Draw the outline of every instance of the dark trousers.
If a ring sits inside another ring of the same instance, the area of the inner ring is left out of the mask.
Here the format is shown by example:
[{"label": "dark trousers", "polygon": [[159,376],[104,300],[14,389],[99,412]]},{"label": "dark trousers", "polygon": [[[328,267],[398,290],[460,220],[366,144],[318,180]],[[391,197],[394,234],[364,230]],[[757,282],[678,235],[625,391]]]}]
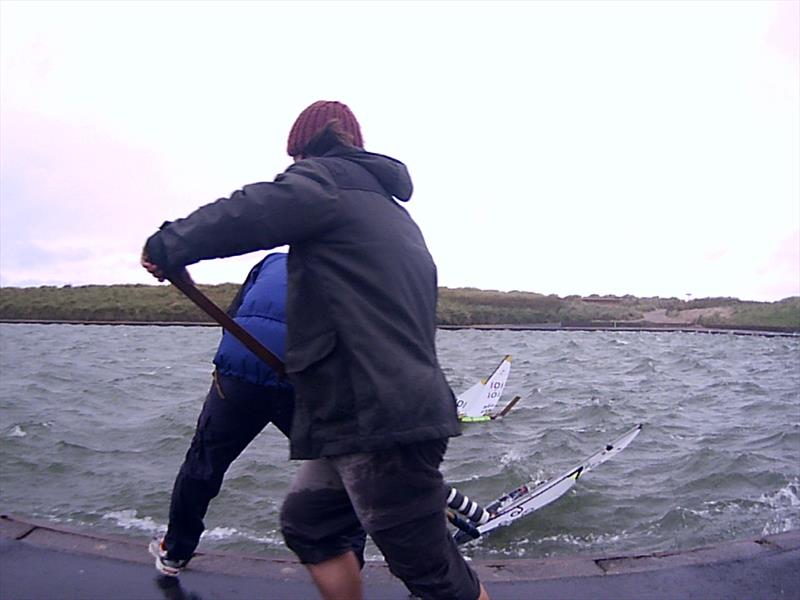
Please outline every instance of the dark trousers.
[{"label": "dark trousers", "polygon": [[269,388],[215,373],[214,380],[205,400],[189,450],[176,478],[171,499],[168,530],[164,542],[169,559],[191,558],[204,530],[204,519],[209,503],[219,493],[225,472],[251,441],[272,421],[288,437],[290,432],[294,403],[293,391],[289,389]]}]

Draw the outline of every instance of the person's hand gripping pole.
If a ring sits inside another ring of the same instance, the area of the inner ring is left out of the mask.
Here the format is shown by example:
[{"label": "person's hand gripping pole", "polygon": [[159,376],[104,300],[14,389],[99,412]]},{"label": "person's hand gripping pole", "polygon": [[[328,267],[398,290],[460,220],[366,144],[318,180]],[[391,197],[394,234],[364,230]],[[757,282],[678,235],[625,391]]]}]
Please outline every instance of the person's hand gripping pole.
[{"label": "person's hand gripping pole", "polygon": [[142,252],[141,263],[144,268],[160,281],[167,280],[183,293],[188,298],[252,352],[266,363],[282,378],[285,374],[285,365],[281,360],[207,297],[197,288],[188,272],[185,268],[171,272],[166,272],[159,266],[151,262],[146,252]]}]

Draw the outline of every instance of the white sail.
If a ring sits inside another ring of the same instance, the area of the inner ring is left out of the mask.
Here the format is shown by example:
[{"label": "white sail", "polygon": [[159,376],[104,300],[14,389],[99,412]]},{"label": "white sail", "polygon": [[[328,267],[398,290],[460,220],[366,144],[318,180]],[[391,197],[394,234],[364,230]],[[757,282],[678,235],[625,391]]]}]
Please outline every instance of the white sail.
[{"label": "white sail", "polygon": [[511,355],[506,355],[490,376],[486,379],[478,382],[457,397],[457,406],[459,419],[466,420],[489,420],[494,413],[498,402],[502,396],[511,367]]}]

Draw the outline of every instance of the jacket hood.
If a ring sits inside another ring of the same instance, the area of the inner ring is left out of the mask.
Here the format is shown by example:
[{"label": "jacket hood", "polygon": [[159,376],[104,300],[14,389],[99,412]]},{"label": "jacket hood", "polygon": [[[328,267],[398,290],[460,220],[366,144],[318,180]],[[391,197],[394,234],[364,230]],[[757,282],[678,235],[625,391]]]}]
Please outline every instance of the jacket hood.
[{"label": "jacket hood", "polygon": [[325,156],[335,156],[349,160],[358,164],[370,172],[380,183],[388,193],[398,200],[405,202],[411,198],[413,191],[413,185],[405,164],[391,157],[366,151],[362,149],[353,147],[341,147],[330,150]]}]

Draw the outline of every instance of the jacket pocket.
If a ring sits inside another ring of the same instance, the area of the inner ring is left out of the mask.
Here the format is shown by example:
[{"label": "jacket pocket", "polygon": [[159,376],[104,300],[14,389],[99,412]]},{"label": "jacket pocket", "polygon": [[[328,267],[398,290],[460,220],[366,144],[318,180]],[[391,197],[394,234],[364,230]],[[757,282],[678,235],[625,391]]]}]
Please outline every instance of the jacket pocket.
[{"label": "jacket pocket", "polygon": [[335,331],[328,331],[317,336],[294,344],[286,349],[286,369],[287,373],[295,373],[303,371],[315,363],[321,360],[327,356],[333,351],[337,344],[337,336]]}]

